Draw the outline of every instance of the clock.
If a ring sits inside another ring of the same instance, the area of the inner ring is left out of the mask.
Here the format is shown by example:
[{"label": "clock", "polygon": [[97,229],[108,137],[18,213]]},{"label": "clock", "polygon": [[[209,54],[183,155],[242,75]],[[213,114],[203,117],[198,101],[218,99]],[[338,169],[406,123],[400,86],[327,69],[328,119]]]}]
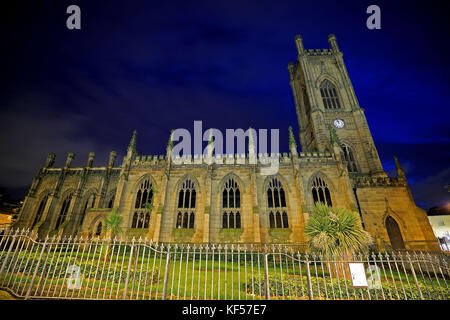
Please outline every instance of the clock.
[{"label": "clock", "polygon": [[335,119],[333,122],[334,126],[337,128],[343,128],[344,126],[345,125],[343,120],[341,119]]}]

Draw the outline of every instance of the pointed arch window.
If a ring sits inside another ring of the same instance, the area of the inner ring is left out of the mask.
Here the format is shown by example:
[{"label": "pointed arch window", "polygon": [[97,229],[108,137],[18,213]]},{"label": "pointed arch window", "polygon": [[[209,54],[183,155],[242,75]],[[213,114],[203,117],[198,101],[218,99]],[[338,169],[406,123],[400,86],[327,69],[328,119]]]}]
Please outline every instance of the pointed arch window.
[{"label": "pointed arch window", "polygon": [[132,219],[131,228],[144,229],[149,228],[150,216],[154,198],[154,189],[152,184],[150,180],[146,179],[141,183],[137,192],[135,201],[133,218]]},{"label": "pointed arch window", "polygon": [[234,178],[229,178],[225,183],[223,188],[222,197],[222,228],[241,228],[240,204],[240,191],[238,183],[236,182]]},{"label": "pointed arch window", "polygon": [[269,228],[289,228],[288,215],[287,210],[285,190],[280,180],[276,178],[272,178],[268,185],[267,192],[267,197],[269,213]]},{"label": "pointed arch window", "polygon": [[332,206],[332,203],[330,191],[328,186],[326,182],[320,177],[316,177],[313,181],[312,186],[312,192],[313,200],[314,204],[318,202],[320,202],[330,207]]},{"label": "pointed arch window", "polygon": [[39,205],[38,210],[37,210],[35,218],[31,227],[31,229],[33,229],[35,225],[39,222],[41,218],[46,205],[48,199],[48,195],[46,195],[41,201]]},{"label": "pointed arch window", "polygon": [[94,207],[95,201],[95,194],[90,194],[87,199],[86,199],[84,207],[83,205],[83,210],[81,213],[80,226],[82,226],[85,216],[88,210]]},{"label": "pointed arch window", "polygon": [[357,173],[358,171],[357,167],[356,162],[353,151],[351,147],[344,143],[341,146],[342,150],[342,154],[344,159],[347,163],[348,172],[351,173]]},{"label": "pointed arch window", "polygon": [[183,182],[179,191],[178,198],[176,228],[190,229],[194,229],[195,223],[196,192],[195,183],[189,179]]},{"label": "pointed arch window", "polygon": [[341,108],[336,88],[329,80],[325,79],[320,85],[320,91],[322,99],[324,106],[325,109],[339,109]]},{"label": "pointed arch window", "polygon": [[58,229],[64,222],[65,221],[72,198],[72,194],[71,194],[67,196],[63,202],[60,211],[55,227],[55,229]]},{"label": "pointed arch window", "polygon": [[113,208],[115,197],[115,192],[114,192],[110,194],[108,199],[106,203],[106,207],[109,208]]}]

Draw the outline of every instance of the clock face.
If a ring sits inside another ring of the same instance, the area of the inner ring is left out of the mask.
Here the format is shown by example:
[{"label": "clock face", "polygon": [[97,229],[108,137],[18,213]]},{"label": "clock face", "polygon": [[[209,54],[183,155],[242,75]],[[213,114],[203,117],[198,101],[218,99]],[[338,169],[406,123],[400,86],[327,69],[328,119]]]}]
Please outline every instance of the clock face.
[{"label": "clock face", "polygon": [[334,126],[337,128],[343,128],[344,126],[344,121],[341,119],[335,119],[333,122]]}]

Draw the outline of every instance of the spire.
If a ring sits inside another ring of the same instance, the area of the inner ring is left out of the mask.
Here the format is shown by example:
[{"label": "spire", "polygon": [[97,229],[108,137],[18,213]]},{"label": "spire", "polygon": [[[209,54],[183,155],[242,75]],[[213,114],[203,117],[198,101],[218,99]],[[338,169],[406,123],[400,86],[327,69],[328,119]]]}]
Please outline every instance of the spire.
[{"label": "spire", "polygon": [[297,144],[296,146],[296,141],[294,136],[292,127],[290,125],[289,128],[289,146],[290,146],[294,145],[296,148]]},{"label": "spire", "polygon": [[404,170],[400,164],[398,160],[397,156],[394,155],[394,159],[396,168],[397,175],[400,179],[401,176],[401,178],[405,178],[405,175]]},{"label": "spire", "polygon": [[211,165],[213,162],[214,140],[213,142],[213,130],[211,129],[210,128],[208,142],[204,155],[204,160],[206,164]]},{"label": "spire", "polygon": [[247,131],[248,133],[248,160],[250,164],[256,164],[256,157],[255,140],[253,134],[254,132],[256,137],[256,130],[251,127],[249,127]]},{"label": "spire", "polygon": [[250,147],[253,147],[254,149],[254,141],[253,134],[253,130],[250,126],[249,129],[249,143],[248,145],[250,150]]},{"label": "spire", "polygon": [[208,145],[212,145],[213,143],[213,134],[212,129],[209,136]]},{"label": "spire", "polygon": [[67,156],[65,167],[67,168],[70,167],[71,164],[75,156],[75,153],[71,152],[69,152]]},{"label": "spire", "polygon": [[297,48],[298,56],[299,56],[303,55],[305,50],[304,49],[303,40],[301,36],[300,35],[296,35],[294,39],[295,39],[295,43]]},{"label": "spire", "polygon": [[88,158],[87,167],[92,167],[94,160],[95,156],[95,152],[90,152]]},{"label": "spire", "polygon": [[49,153],[47,157],[46,163],[45,166],[46,168],[51,167],[52,167],[55,161],[56,154],[54,153]]},{"label": "spire", "polygon": [[169,136],[169,139],[167,147],[171,149],[173,149],[173,143],[172,139],[174,130],[172,129]]},{"label": "spire", "polygon": [[173,134],[174,130],[172,129],[170,133],[169,138],[166,149],[166,153],[167,167],[168,165],[167,169],[169,169],[170,164],[173,159],[172,158],[173,140],[172,142]]},{"label": "spire", "polygon": [[109,156],[109,160],[108,165],[109,167],[113,167],[114,166],[117,155],[117,152],[115,151],[111,151]]},{"label": "spire", "polygon": [[292,127],[290,125],[289,127],[289,147],[293,156],[296,156],[297,154],[297,146],[296,141],[294,136]]},{"label": "spire", "polygon": [[334,53],[339,52],[339,48],[337,42],[336,36],[334,34],[330,34],[328,37],[328,42],[330,47],[333,51]]},{"label": "spire", "polygon": [[134,130],[132,137],[129,144],[128,148],[130,151],[130,149],[134,151],[136,150],[136,138],[137,132],[138,131]]}]

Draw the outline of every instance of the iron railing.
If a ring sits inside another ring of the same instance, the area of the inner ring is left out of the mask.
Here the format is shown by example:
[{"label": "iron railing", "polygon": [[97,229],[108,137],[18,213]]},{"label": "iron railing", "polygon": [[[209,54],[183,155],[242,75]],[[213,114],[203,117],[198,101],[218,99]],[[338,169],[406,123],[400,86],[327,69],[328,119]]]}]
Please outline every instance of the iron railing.
[{"label": "iron railing", "polygon": [[[352,299],[389,300],[431,299],[450,300],[448,284],[450,272],[448,262],[442,256],[421,252],[409,252],[373,253],[362,255],[325,257],[320,255],[300,253],[294,246],[237,244],[161,244],[140,238],[128,240],[119,239],[70,237],[66,238],[48,237],[41,241],[27,230],[12,230],[0,237],[0,287],[19,297],[30,299],[125,299],[132,300],[165,299],[237,299],[241,300],[270,299]],[[355,287],[352,279],[350,264],[363,264],[367,278],[367,286]]]}]

